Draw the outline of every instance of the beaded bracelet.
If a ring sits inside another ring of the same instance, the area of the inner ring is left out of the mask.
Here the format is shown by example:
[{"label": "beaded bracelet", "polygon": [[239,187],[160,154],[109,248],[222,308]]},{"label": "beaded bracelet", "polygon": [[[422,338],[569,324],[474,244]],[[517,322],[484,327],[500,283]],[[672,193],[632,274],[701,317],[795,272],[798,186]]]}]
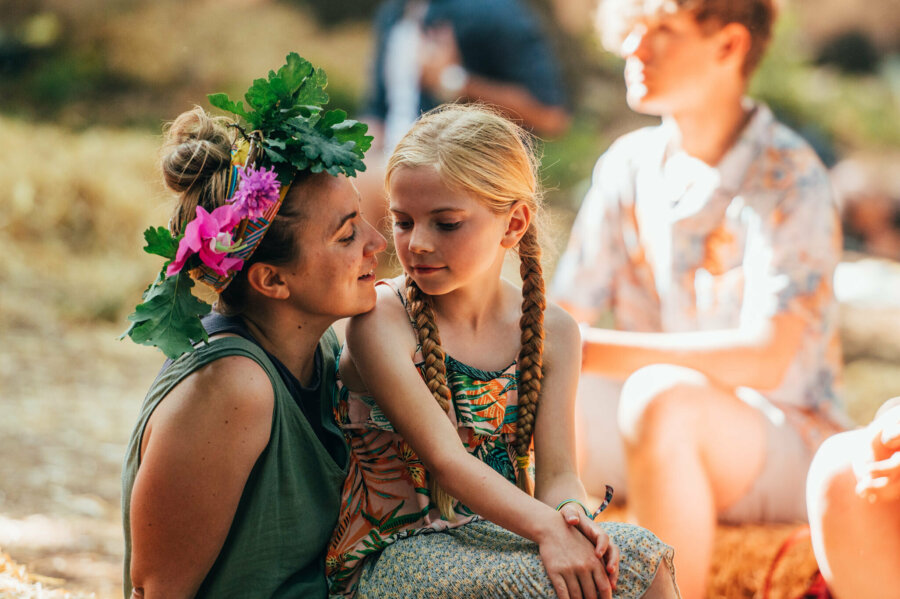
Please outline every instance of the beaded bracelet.
[{"label": "beaded bracelet", "polygon": [[570,503],[574,503],[580,506],[588,517],[591,518],[591,513],[585,505],[578,500],[573,498],[574,499],[568,499],[564,500],[557,505],[555,509],[558,511],[564,506]]},{"label": "beaded bracelet", "polygon": [[556,510],[557,512],[565,505],[569,503],[576,503],[583,509],[585,513],[591,520],[595,520],[600,514],[603,511],[608,507],[613,497],[614,489],[609,485],[605,485],[605,495],[601,504],[593,514],[586,508],[586,506],[576,499],[568,499],[564,500],[557,505]]}]

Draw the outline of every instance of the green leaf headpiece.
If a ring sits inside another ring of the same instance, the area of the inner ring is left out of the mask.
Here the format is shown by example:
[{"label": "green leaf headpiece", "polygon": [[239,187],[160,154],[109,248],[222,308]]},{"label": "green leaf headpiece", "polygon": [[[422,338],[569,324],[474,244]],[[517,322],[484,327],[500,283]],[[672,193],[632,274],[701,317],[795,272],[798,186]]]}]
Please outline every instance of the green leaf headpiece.
[{"label": "green leaf headpiece", "polygon": [[209,340],[199,318],[211,311],[211,306],[192,295],[194,277],[221,293],[257,248],[297,174],[305,172],[352,176],[365,169],[363,158],[372,141],[365,124],[349,119],[343,110],[325,111],[323,107],[329,99],[324,90],[327,84],[326,74],[295,53],[290,53],[282,67],[255,81],[244,95],[247,106],[221,93],[208,95],[209,104],[238,116],[241,137],[233,147],[227,199],[210,214],[198,206],[196,218],[187,224],[177,237],[163,227],[150,227],[145,232],[145,252],[167,258],[156,280],[143,294],[143,301],[129,317],[132,326],[121,337],[128,336],[137,343],[156,346],[170,358],[192,351],[195,345]]}]

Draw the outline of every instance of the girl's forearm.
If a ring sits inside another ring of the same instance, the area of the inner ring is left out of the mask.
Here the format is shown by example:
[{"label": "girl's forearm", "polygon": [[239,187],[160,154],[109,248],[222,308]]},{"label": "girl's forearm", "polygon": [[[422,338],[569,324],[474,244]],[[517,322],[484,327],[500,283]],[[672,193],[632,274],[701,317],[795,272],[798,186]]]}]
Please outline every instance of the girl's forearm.
[{"label": "girl's forearm", "polygon": [[563,472],[544,480],[539,480],[536,486],[535,497],[542,502],[554,508],[562,502],[570,499],[574,499],[586,505],[587,497],[583,484],[574,472]]},{"label": "girl's forearm", "polygon": [[486,464],[462,449],[453,458],[445,460],[442,464],[426,465],[442,488],[482,517],[527,539],[540,543],[543,537],[561,518],[551,506],[528,495]]}]

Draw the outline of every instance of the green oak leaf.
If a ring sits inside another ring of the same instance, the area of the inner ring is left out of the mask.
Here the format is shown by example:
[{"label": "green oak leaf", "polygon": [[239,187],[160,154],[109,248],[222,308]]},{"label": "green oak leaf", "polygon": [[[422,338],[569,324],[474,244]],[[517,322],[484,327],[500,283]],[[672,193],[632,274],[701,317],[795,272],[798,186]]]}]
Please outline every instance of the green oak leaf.
[{"label": "green oak leaf", "polygon": [[210,312],[211,306],[194,296],[191,292],[194,282],[186,272],[182,271],[176,275],[164,278],[149,288],[144,295],[144,300],[128,318],[133,323],[126,333],[136,343],[158,347],[168,357],[174,359],[182,354],[193,350],[193,344],[200,341],[208,342],[208,337],[199,317]]},{"label": "green oak leaf", "polygon": [[286,64],[279,69],[277,76],[282,79],[292,95],[300,88],[304,81],[314,70],[312,65],[305,59],[299,56],[299,54],[292,52],[286,56]]},{"label": "green oak leaf", "polygon": [[327,104],[329,100],[329,95],[323,90],[327,85],[327,76],[323,70],[320,68],[314,70],[309,76],[304,79],[294,94],[294,100],[296,104],[313,105],[322,105]]},{"label": "green oak leaf", "polygon": [[237,102],[232,101],[225,93],[208,94],[208,100],[213,106],[240,116],[246,119],[248,116],[243,106],[243,103],[239,101]]},{"label": "green oak leaf", "polygon": [[373,137],[366,135],[367,125],[348,119],[346,112],[339,110],[324,111],[323,107],[330,99],[325,91],[327,76],[323,70],[314,68],[309,62],[295,53],[289,53],[284,64],[276,71],[269,71],[266,78],[256,78],[244,96],[248,109],[240,102],[234,102],[225,94],[213,94],[209,96],[211,105],[236,115],[246,121],[246,131],[261,131],[265,151],[258,166],[275,166],[281,182],[285,183],[293,179],[293,173],[286,172],[288,165],[297,171],[326,172],[335,175],[342,173],[352,176],[365,169],[362,159],[366,150],[371,146]]},{"label": "green oak leaf", "polygon": [[364,154],[371,146],[373,140],[373,136],[365,135],[368,130],[368,125],[354,120],[345,120],[331,127],[335,138],[341,141],[353,141],[356,145],[355,149],[358,156],[362,158]]},{"label": "green oak leaf", "polygon": [[144,231],[144,237],[147,243],[143,249],[146,253],[161,256],[170,260],[175,260],[178,247],[178,240],[172,237],[171,232],[166,228],[161,226],[159,227],[150,227]]}]

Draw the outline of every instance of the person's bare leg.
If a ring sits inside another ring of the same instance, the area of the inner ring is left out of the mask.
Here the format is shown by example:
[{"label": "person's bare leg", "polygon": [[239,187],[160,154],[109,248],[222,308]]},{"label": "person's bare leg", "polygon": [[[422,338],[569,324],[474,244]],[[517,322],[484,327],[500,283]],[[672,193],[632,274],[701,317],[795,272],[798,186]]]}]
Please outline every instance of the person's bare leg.
[{"label": "person's bare leg", "polygon": [[674,584],[672,575],[666,563],[662,562],[659,566],[653,581],[648,590],[642,595],[642,599],[679,599],[680,595]]},{"label": "person's bare leg", "polygon": [[853,459],[865,451],[870,451],[868,439],[863,429],[833,436],[824,442],[813,460],[807,481],[807,499],[814,552],[820,569],[832,593],[839,599],[900,599],[900,501],[886,501],[872,504],[855,494],[856,480],[851,465]]},{"label": "person's bare leg", "polygon": [[626,495],[625,481],[625,459],[623,443],[616,419],[621,386],[620,382],[589,374],[583,373],[580,378],[576,403],[576,426],[575,437],[578,472],[587,493],[598,499],[603,499],[607,483],[615,489],[614,503],[622,503]]},{"label": "person's bare leg", "polygon": [[652,531],[676,550],[678,586],[684,599],[701,599],[705,597],[718,513],[732,505],[748,492],[764,465],[766,449],[765,417],[729,392],[713,386],[701,373],[679,367],[660,365],[640,369],[626,382],[619,408],[619,420],[625,442],[629,490],[629,512],[638,524]]}]

